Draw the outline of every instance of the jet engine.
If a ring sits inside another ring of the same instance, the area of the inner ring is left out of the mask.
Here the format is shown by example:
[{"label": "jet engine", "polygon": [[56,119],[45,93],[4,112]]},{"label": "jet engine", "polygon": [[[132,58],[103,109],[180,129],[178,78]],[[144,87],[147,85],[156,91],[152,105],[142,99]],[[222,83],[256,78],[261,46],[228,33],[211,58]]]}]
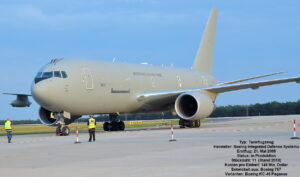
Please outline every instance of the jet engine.
[{"label": "jet engine", "polygon": [[11,106],[16,107],[30,107],[31,103],[28,98],[30,96],[32,96],[27,94],[22,94],[8,93],[4,93],[2,94],[11,95],[15,95],[17,97],[16,100],[12,101],[10,104]]},{"label": "jet engine", "polygon": [[188,120],[194,120],[208,117],[213,111],[215,107],[215,106],[211,98],[207,95],[203,93],[199,92],[188,92],[182,94],[178,96],[175,102],[175,110],[178,115],[183,119]]},{"label": "jet engine", "polygon": [[[39,111],[40,121],[44,124],[50,126],[54,126],[58,124],[59,119],[57,117],[59,116],[54,116],[54,114],[50,111],[42,107],[40,107]],[[66,125],[70,124],[72,123],[81,116],[71,116],[70,120],[69,118],[62,117],[60,118],[64,119],[65,126]],[[61,116],[62,116],[62,114],[58,115]]]}]

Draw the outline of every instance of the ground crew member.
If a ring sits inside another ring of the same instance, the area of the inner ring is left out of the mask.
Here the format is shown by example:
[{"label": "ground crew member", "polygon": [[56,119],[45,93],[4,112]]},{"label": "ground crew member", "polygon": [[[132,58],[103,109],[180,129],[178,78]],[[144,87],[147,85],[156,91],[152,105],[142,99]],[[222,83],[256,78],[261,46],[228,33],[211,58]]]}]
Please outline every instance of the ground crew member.
[{"label": "ground crew member", "polygon": [[7,118],[4,127],[5,125],[5,130],[7,134],[8,142],[9,143],[11,143],[12,135],[12,134],[11,119],[9,118]]},{"label": "ground crew member", "polygon": [[96,121],[93,116],[94,115],[90,115],[87,123],[89,131],[89,142],[93,141],[92,140],[92,137],[94,142],[95,140],[95,133],[96,125]]}]

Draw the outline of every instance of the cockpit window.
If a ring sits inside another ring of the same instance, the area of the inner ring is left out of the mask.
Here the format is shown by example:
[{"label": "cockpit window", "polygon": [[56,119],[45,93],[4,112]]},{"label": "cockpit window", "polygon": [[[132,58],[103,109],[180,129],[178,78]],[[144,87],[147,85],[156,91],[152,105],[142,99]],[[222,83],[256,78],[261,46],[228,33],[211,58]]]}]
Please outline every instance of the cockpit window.
[{"label": "cockpit window", "polygon": [[62,76],[63,78],[67,78],[68,77],[65,71],[61,71]]},{"label": "cockpit window", "polygon": [[53,72],[43,72],[42,77],[42,78],[46,78],[45,79],[53,77]]},{"label": "cockpit window", "polygon": [[41,78],[42,76],[42,72],[38,72],[36,76],[36,78]]},{"label": "cockpit window", "polygon": [[35,83],[37,83],[45,79],[47,79],[53,77],[53,72],[45,72],[41,73],[43,72],[38,72],[38,73],[35,78]]},{"label": "cockpit window", "polygon": [[65,71],[51,71],[47,72],[38,72],[35,78],[35,83],[37,83],[43,80],[48,79],[53,77],[62,78],[67,78],[67,75]]},{"label": "cockpit window", "polygon": [[61,77],[61,72],[59,71],[54,71],[54,77],[62,78]]}]

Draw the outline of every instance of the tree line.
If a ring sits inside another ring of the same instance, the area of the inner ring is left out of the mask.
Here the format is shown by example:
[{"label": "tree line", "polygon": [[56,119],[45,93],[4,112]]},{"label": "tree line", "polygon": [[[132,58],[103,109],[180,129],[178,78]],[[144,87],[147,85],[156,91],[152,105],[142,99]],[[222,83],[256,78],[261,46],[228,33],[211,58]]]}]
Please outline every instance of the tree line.
[{"label": "tree line", "polygon": [[[281,103],[275,101],[261,104],[257,103],[258,104],[244,105],[238,105],[218,106],[215,110],[210,117],[231,117],[254,116],[278,115],[300,114],[300,100],[294,102],[287,102]],[[178,115],[175,115],[170,112],[166,112],[162,113],[145,113],[129,114],[125,114],[119,115],[119,119],[124,121],[129,120],[144,120],[167,119],[179,119]],[[13,125],[22,124],[39,124],[42,123],[38,120],[13,120]],[[108,115],[98,115],[94,117],[98,121],[109,121]],[[75,121],[81,122],[85,122],[88,120],[85,118],[81,118]],[[0,120],[0,125],[4,124],[5,120]]]},{"label": "tree line", "polygon": [[257,103],[257,104],[246,105],[222,106],[217,107],[210,117],[230,117],[251,116],[256,116],[277,115],[285,115],[300,114],[300,100],[299,100],[295,102],[288,102],[282,103],[274,101],[272,102],[261,104]]}]

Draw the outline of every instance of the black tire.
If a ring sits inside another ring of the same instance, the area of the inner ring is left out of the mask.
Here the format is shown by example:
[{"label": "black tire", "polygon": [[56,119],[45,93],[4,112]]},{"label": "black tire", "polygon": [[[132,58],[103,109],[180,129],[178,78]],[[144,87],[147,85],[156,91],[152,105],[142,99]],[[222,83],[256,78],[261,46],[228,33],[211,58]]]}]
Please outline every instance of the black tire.
[{"label": "black tire", "polygon": [[70,131],[69,127],[65,126],[62,128],[62,136],[68,136],[70,133]]},{"label": "black tire", "polygon": [[119,129],[119,122],[113,122],[109,123],[111,124],[111,131],[118,131]]},{"label": "black tire", "polygon": [[187,127],[192,128],[194,127],[194,121],[192,120],[187,120]]},{"label": "black tire", "polygon": [[66,126],[62,127],[60,126],[62,125],[58,126],[56,130],[56,134],[62,136],[68,136],[70,134],[70,130],[69,127]]},{"label": "black tire", "polygon": [[200,123],[199,120],[194,120],[194,127],[199,127],[200,126],[199,123]]},{"label": "black tire", "polygon": [[118,122],[118,127],[120,131],[124,131],[125,129],[125,125],[123,121],[119,121],[121,122]]},{"label": "black tire", "polygon": [[114,126],[112,122],[110,122],[107,124],[108,130],[109,131],[114,131]]},{"label": "black tire", "polygon": [[61,135],[61,131],[60,130],[61,126],[58,126],[56,129],[56,135]]},{"label": "black tire", "polygon": [[180,128],[185,128],[184,121],[185,120],[181,119],[179,121]]},{"label": "black tire", "polygon": [[109,122],[105,122],[103,125],[103,130],[106,131],[110,131],[109,126]]}]

